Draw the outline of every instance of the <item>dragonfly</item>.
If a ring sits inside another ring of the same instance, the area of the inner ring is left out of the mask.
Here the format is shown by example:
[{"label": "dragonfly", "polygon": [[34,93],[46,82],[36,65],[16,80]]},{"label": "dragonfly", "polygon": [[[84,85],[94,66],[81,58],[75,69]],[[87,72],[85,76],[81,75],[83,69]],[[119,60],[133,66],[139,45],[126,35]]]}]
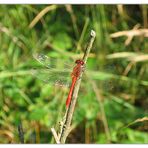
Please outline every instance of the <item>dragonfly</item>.
[{"label": "dragonfly", "polygon": [[[84,61],[80,59],[77,59],[75,62],[75,66],[71,66],[68,64],[67,63],[61,64],[62,62],[59,63],[64,67],[58,67],[54,66],[57,65],[58,59],[54,58],[51,58],[46,55],[42,54],[34,54],[33,57],[41,64],[46,67],[43,69],[33,69],[32,72],[33,75],[42,80],[45,82],[53,84],[60,86],[64,86],[68,87],[70,86],[69,92],[66,101],[66,108],[68,108],[70,104],[72,96],[75,86],[76,83],[80,76],[80,75],[84,69]],[[69,68],[70,69],[72,69],[70,74]]]}]

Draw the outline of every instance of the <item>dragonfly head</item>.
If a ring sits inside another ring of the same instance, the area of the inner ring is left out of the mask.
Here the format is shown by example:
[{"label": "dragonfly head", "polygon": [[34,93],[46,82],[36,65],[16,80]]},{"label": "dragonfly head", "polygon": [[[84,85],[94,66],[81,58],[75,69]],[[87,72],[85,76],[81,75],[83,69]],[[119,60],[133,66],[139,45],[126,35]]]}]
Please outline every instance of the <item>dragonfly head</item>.
[{"label": "dragonfly head", "polygon": [[77,64],[84,65],[84,61],[79,59],[74,62]]}]

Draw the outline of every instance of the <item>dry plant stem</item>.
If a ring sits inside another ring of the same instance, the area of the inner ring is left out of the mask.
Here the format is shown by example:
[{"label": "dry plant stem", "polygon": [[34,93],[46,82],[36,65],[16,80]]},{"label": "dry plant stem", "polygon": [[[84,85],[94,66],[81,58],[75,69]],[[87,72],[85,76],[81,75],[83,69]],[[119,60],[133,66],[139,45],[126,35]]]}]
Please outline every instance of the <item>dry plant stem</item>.
[{"label": "dry plant stem", "polygon": [[13,143],[14,137],[14,133],[9,130],[5,130],[3,129],[1,130],[0,128],[0,135],[5,135],[5,137],[11,142],[9,143]]},{"label": "dry plant stem", "polygon": [[101,94],[98,88],[97,87],[96,83],[94,81],[90,80],[91,83],[94,91],[96,95],[97,99],[99,103],[101,113],[103,122],[106,135],[108,141],[109,143],[111,139],[108,125],[105,113],[103,104],[101,100],[103,100],[100,98],[102,98]]},{"label": "dry plant stem", "polygon": [[127,38],[125,42],[125,45],[129,45],[132,40],[134,36],[139,36],[148,37],[148,29],[138,29],[139,27],[138,23],[135,27],[134,25],[134,28],[132,30],[124,31],[117,32],[110,35],[111,38],[116,38],[122,36],[127,36]]},{"label": "dry plant stem", "polygon": [[[83,74],[83,70],[81,74],[80,73],[80,78],[77,80],[73,93],[70,105],[68,109],[67,108],[67,113],[65,115],[65,122],[62,128],[61,134],[60,137],[60,141],[61,143],[65,143],[65,142],[70,130],[69,131],[71,123],[75,107],[75,105],[77,100],[78,92],[80,87],[81,79]],[[91,37],[90,40],[85,51],[83,58],[84,63],[86,64],[88,56],[93,44],[96,34],[92,29],[91,31],[91,35],[90,33]]]},{"label": "dry plant stem", "polygon": [[57,144],[60,144],[60,142],[56,132],[54,128],[51,128],[52,133],[54,137]]},{"label": "dry plant stem", "polygon": [[123,129],[128,127],[138,122],[141,122],[148,121],[148,117],[142,117],[144,118],[139,118],[132,122],[120,129]]},{"label": "dry plant stem", "polygon": [[123,73],[124,77],[125,76],[128,74],[132,67],[135,63],[136,62],[130,62],[125,69],[125,71]]},{"label": "dry plant stem", "polygon": [[29,24],[29,28],[33,28],[40,19],[48,12],[57,8],[57,6],[55,5],[51,5],[46,7],[32,20],[33,21]]}]

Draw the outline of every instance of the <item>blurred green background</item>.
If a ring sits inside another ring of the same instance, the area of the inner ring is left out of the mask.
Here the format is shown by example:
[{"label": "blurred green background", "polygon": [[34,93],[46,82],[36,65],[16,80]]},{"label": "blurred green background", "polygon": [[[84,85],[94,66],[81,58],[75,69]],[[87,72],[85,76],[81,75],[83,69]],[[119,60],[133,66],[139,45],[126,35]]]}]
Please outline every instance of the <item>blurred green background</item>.
[{"label": "blurred green background", "polygon": [[[0,5],[0,143],[20,143],[18,132],[18,126],[22,123],[24,134],[25,143],[55,143],[50,128],[57,127],[58,123],[63,117],[65,110],[65,102],[69,89],[59,88],[44,82],[32,76],[30,70],[35,67],[39,67],[38,63],[32,56],[33,53],[44,53],[62,61],[70,58],[74,60],[83,56],[84,51],[90,36],[91,29],[96,30],[96,38],[88,60],[78,97],[78,101],[75,110],[72,125],[72,130],[67,139],[67,143],[148,143],[148,53],[148,6],[146,5]],[[126,36],[130,32],[121,32],[134,30],[143,31],[144,28],[145,34],[134,36],[131,41],[131,36]],[[116,38],[110,35],[117,32],[123,36],[115,34]],[[56,62],[57,66],[61,62]]]}]

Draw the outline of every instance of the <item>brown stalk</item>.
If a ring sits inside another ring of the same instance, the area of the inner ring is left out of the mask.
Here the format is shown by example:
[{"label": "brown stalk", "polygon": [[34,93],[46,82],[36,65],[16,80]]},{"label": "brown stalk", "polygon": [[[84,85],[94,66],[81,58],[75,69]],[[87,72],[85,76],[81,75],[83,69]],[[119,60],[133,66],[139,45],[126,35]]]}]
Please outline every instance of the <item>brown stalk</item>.
[{"label": "brown stalk", "polygon": [[51,128],[51,131],[57,144],[60,144],[59,138],[54,128]]},{"label": "brown stalk", "polygon": [[115,38],[123,36],[127,36],[127,38],[125,42],[126,47],[128,45],[129,45],[132,40],[134,36],[139,36],[148,37],[148,29],[137,29],[139,28],[139,24],[135,25],[137,26],[134,26],[132,30],[122,31],[121,31],[111,34],[110,35],[111,38]]},{"label": "brown stalk", "polygon": [[[67,110],[65,116],[66,114],[65,118],[65,122],[63,127],[62,130],[60,137],[60,141],[61,143],[65,143],[67,137],[69,133],[69,129],[71,124],[72,119],[75,107],[75,105],[76,103],[79,90],[82,76],[83,74],[83,70],[81,74],[80,73],[80,78],[78,79],[74,89],[71,102],[69,108]],[[90,40],[85,51],[83,58],[82,58],[85,64],[86,64],[88,57],[89,54],[93,44],[96,34],[92,29],[90,35],[91,36]]]},{"label": "brown stalk", "polygon": [[38,13],[38,14],[32,21],[29,25],[29,28],[33,28],[40,19],[48,12],[57,8],[57,6],[55,5],[52,5],[45,7],[42,11]]},{"label": "brown stalk", "polygon": [[[65,114],[64,119],[62,122],[61,130],[59,134],[59,139],[60,143],[64,144],[68,135],[70,132],[71,127],[70,129],[71,124],[74,111],[76,102],[77,100],[79,90],[81,82],[82,74],[83,76],[83,71],[82,71],[79,78],[76,83],[73,93],[72,98],[70,104],[70,105],[67,109]],[[82,59],[84,62],[86,64],[88,57],[94,41],[96,36],[96,35],[95,31],[91,30],[90,36],[90,40],[86,48],[84,55]]]}]

